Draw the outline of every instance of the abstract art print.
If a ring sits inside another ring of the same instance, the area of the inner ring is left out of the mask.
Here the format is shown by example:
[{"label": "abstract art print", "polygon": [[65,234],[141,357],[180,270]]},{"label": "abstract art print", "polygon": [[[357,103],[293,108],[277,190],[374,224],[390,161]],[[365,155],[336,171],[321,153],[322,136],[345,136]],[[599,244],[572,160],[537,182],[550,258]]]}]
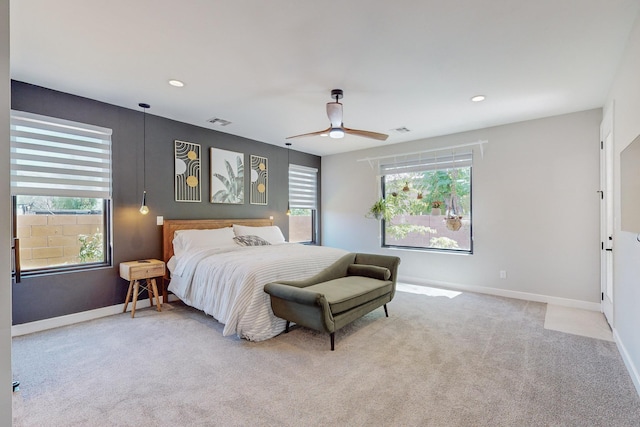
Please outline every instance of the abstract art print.
[{"label": "abstract art print", "polygon": [[265,205],[268,203],[267,195],[268,196],[267,188],[268,182],[268,162],[267,158],[254,155],[251,155],[250,159],[251,163],[251,174],[250,197],[250,204]]},{"label": "abstract art print", "polygon": [[211,176],[211,203],[240,204],[244,204],[244,154],[226,150],[211,148],[210,151]]},{"label": "abstract art print", "polygon": [[201,164],[201,146],[198,144],[176,140],[174,141],[175,151],[175,201],[180,202],[201,202],[201,186],[200,182]]}]

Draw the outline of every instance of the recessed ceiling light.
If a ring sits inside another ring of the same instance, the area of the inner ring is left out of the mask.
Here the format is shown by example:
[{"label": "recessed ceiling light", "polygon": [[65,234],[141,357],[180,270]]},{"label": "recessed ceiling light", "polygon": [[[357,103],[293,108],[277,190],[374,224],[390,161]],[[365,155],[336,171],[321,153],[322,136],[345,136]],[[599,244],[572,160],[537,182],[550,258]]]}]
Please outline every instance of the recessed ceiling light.
[{"label": "recessed ceiling light", "polygon": [[169,79],[169,84],[175,87],[183,87],[184,85],[184,83],[182,81],[174,79],[170,80]]},{"label": "recessed ceiling light", "polygon": [[472,102],[480,102],[485,100],[487,98],[483,95],[475,95],[477,96],[473,96],[471,99]]}]

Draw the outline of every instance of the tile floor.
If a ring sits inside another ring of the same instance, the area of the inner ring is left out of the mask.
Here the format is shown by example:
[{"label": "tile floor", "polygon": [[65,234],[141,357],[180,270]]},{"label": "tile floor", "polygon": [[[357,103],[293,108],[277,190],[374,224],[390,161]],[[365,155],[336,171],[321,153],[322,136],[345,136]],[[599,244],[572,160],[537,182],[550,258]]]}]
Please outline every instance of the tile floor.
[{"label": "tile floor", "polygon": [[612,332],[602,312],[565,307],[551,304],[547,304],[544,328],[547,329],[604,340],[610,341],[614,341]]}]

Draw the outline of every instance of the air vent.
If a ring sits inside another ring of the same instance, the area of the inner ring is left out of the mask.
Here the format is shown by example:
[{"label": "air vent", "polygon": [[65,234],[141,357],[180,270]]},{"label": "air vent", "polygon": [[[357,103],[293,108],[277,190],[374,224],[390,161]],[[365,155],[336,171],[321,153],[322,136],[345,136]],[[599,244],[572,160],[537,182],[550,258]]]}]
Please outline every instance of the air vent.
[{"label": "air vent", "polygon": [[219,118],[215,118],[215,117],[208,120],[206,121],[208,122],[215,125],[222,126],[226,126],[232,123],[230,121]]},{"label": "air vent", "polygon": [[407,133],[411,131],[408,128],[404,127],[400,127],[393,130],[398,133]]}]

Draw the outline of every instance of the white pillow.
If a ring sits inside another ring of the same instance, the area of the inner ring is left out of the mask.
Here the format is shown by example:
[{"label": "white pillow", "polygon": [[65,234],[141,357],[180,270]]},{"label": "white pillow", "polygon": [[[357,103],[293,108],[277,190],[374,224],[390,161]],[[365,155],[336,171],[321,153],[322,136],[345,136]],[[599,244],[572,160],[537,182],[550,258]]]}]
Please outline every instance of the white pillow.
[{"label": "white pillow", "polygon": [[238,247],[233,238],[235,237],[234,230],[230,227],[216,229],[202,229],[178,230],[174,232],[173,246],[175,256],[179,257],[183,255],[185,251],[193,248],[210,247]]},{"label": "white pillow", "polygon": [[276,244],[285,243],[285,239],[279,227],[277,226],[265,226],[261,227],[245,226],[233,224],[233,230],[236,236],[241,236],[252,235],[260,237],[265,240],[272,244]]}]

